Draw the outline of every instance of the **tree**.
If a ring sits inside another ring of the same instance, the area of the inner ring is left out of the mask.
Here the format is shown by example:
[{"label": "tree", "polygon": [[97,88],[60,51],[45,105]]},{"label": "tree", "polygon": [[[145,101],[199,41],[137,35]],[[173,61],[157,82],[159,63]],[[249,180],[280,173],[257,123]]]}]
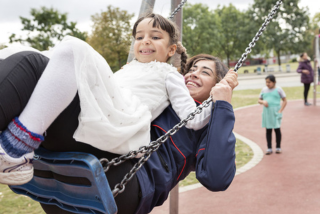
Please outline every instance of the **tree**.
[{"label": "tree", "polygon": [[[310,42],[310,32],[309,34],[310,23],[308,14],[307,9],[298,5],[299,0],[285,0],[271,22],[268,26],[264,34],[264,39],[265,44],[268,49],[273,49],[276,54],[278,58],[278,64],[281,65],[280,55],[284,52],[292,52],[294,53],[306,51],[305,48],[309,46]],[[263,22],[275,4],[276,4],[277,0],[254,0],[253,9],[254,16],[253,17],[253,21]]]},{"label": "tree", "polygon": [[211,54],[214,48],[214,36],[215,32],[214,31],[216,24],[214,18],[214,14],[210,11],[208,6],[200,3],[192,5],[188,3],[184,5],[183,14],[183,43],[186,48],[188,52],[191,56],[203,53]]},{"label": "tree", "polygon": [[186,4],[183,13],[183,42],[187,49],[190,55],[195,55],[201,53],[211,54],[222,58],[226,58],[228,65],[231,58],[239,58],[251,40],[258,28],[257,23],[251,23],[251,17],[252,15],[246,12],[241,12],[232,5],[220,7],[213,11],[209,10],[208,6],[201,4]]},{"label": "tree", "polygon": [[0,50],[6,48],[8,46],[1,44],[0,45]]},{"label": "tree", "polygon": [[60,13],[59,11],[52,8],[40,7],[42,8],[38,10],[33,8],[30,13],[33,18],[31,19],[20,17],[23,26],[22,31],[27,31],[27,38],[22,38],[21,35],[18,39],[16,34],[12,34],[9,38],[11,43],[15,42],[28,43],[32,47],[41,51],[46,50],[50,47],[54,46],[55,41],[59,41],[63,39],[64,36],[69,35],[76,37],[82,40],[86,40],[87,34],[86,32],[82,32],[76,28],[76,22],[67,23],[67,13]]},{"label": "tree", "polygon": [[[251,23],[251,14],[246,12],[242,12],[237,9],[234,5],[230,4],[227,6],[223,6],[221,9],[219,5],[215,12],[214,18],[217,22],[215,40],[215,50],[212,52],[216,54],[222,53],[227,59],[228,66],[231,58],[240,58],[242,53],[243,53],[255,34],[259,28],[257,23]],[[253,50],[256,52],[259,45]]]},{"label": "tree", "polygon": [[112,70],[116,70],[120,69],[122,65],[126,63],[126,60],[129,52],[131,41],[132,36],[131,35],[132,28],[130,22],[134,14],[130,14],[126,11],[112,6],[108,6],[106,11],[101,12],[100,14],[96,14],[92,16],[93,25],[93,29],[92,34],[88,37],[87,42],[106,59],[110,66],[111,66]]}]

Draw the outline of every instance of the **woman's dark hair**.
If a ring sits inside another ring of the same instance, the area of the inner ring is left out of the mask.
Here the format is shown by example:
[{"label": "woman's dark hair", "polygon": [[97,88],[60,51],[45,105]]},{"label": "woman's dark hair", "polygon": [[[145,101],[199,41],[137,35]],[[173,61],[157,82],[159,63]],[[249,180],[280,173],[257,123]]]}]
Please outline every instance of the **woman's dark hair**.
[{"label": "woman's dark hair", "polygon": [[228,67],[217,57],[212,56],[207,54],[199,54],[197,55],[192,57],[187,61],[185,69],[185,72],[180,72],[184,75],[186,75],[193,66],[198,62],[203,60],[207,60],[212,61],[215,63],[216,77],[216,81],[217,83],[220,82],[227,73],[228,71]]},{"label": "woman's dark hair", "polygon": [[[147,18],[150,18],[153,23],[153,27],[160,28],[168,33],[170,38],[169,45],[177,44],[177,53],[181,54],[181,66],[180,70],[184,72],[184,70],[187,58],[187,55],[185,51],[186,50],[182,51],[178,49],[184,48],[180,46],[182,45],[178,45],[178,41],[180,33],[179,32],[177,25],[171,21],[158,14],[151,13],[138,19],[135,23],[133,28],[132,35],[135,39],[138,24],[143,20]],[[169,57],[168,62],[170,59]]]},{"label": "woman's dark hair", "polygon": [[268,78],[271,82],[275,83],[276,81],[276,80],[275,76],[271,74],[272,75],[268,75],[265,79],[267,80]]}]

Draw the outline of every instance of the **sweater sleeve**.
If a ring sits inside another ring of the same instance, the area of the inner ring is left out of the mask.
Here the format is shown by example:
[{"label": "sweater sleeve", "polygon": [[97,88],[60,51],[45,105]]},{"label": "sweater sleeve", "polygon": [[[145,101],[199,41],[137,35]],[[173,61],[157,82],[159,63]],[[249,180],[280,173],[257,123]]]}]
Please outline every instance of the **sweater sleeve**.
[{"label": "sweater sleeve", "polygon": [[[181,120],[186,119],[188,115],[196,109],[196,105],[194,99],[190,95],[189,91],[185,85],[185,82],[183,76],[176,72],[171,72],[173,73],[169,73],[166,79],[166,87],[170,102],[174,110]],[[211,114],[211,106],[203,109],[202,113],[196,115],[194,119],[189,121],[186,126],[188,129],[198,130],[204,127],[209,121]]]},{"label": "sweater sleeve", "polygon": [[198,148],[198,152],[196,158],[196,176],[200,183],[208,189],[212,191],[222,191],[227,189],[231,183],[236,173],[235,158],[235,146],[236,140],[232,131],[234,127],[235,118],[232,106],[228,103],[224,101],[216,101],[214,111],[209,123],[208,128]]},{"label": "sweater sleeve", "polygon": [[300,61],[299,63],[299,67],[298,65],[297,71],[298,73],[302,73],[303,67],[303,65]]}]

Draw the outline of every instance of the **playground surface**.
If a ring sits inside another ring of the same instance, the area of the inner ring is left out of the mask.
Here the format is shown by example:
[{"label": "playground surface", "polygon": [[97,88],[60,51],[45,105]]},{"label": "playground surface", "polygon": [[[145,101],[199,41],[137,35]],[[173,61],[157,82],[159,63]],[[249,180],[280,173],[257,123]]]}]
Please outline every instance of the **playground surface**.
[{"label": "playground surface", "polygon": [[[228,189],[223,192],[210,192],[203,187],[179,193],[179,214],[246,214],[294,214],[309,213],[311,214],[320,213],[320,172],[319,168],[320,158],[320,99],[317,106],[304,107],[302,99],[296,101],[289,101],[283,115],[282,128],[282,154],[278,154],[264,155],[261,161],[252,168],[236,176]],[[254,142],[264,151],[267,149],[265,135],[265,129],[261,128],[261,120],[262,106],[255,105],[235,110],[236,120],[234,132]],[[162,206],[154,209],[150,214],[169,214],[169,199]],[[273,150],[275,146],[275,136],[273,132]]]}]

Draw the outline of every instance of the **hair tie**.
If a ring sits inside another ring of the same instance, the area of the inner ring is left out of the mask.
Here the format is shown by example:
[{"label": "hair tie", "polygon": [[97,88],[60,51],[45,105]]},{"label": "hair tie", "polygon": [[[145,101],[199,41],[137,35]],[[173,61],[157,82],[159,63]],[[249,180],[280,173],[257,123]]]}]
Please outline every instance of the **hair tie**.
[{"label": "hair tie", "polygon": [[182,44],[180,41],[177,43],[177,50],[176,51],[178,54],[182,54],[183,52],[186,53],[186,49]]}]

